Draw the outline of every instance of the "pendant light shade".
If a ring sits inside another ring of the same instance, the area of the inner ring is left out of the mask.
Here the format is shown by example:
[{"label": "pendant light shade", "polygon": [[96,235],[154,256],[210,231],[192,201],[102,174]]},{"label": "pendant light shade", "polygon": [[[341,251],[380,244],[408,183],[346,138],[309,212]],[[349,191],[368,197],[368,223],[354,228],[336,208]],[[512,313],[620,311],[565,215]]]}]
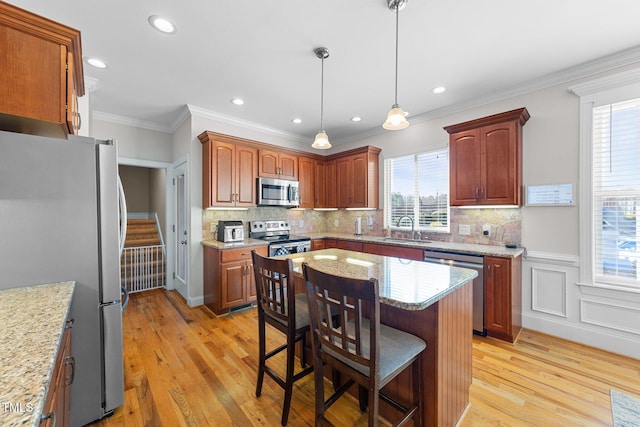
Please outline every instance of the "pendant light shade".
[{"label": "pendant light shade", "polygon": [[313,50],[316,56],[322,60],[321,87],[321,103],[320,126],[320,131],[316,135],[312,147],[316,149],[327,149],[332,147],[331,143],[330,143],[327,135],[324,130],[323,125],[323,98],[324,90],[323,92],[324,72],[324,59],[329,58],[329,52],[328,48],[324,47],[320,47]]},{"label": "pendant light shade", "polygon": [[399,130],[407,128],[409,124],[404,111],[397,102],[398,63],[398,21],[399,11],[406,6],[408,0],[388,0],[388,6],[390,10],[395,11],[396,15],[396,38],[395,55],[396,53],[395,62],[395,101],[388,114],[386,120],[383,124],[383,128],[387,130]]}]

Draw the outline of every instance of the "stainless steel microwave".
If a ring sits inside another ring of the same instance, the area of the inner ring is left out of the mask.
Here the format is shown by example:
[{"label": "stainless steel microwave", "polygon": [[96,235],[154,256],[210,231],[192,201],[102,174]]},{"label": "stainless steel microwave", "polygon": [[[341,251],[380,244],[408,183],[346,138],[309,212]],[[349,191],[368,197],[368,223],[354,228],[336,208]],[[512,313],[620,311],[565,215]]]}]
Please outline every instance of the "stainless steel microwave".
[{"label": "stainless steel microwave", "polygon": [[260,206],[273,206],[294,207],[299,206],[299,182],[287,180],[270,178],[259,177],[257,180],[257,204]]}]

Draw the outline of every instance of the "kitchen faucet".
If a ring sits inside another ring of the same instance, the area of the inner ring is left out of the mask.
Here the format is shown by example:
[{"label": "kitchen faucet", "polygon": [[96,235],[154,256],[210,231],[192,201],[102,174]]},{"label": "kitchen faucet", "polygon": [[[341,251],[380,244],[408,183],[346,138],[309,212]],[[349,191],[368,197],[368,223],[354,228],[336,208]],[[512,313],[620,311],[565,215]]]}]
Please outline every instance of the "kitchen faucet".
[{"label": "kitchen faucet", "polygon": [[397,222],[397,226],[400,227],[400,223],[404,218],[408,218],[411,222],[411,239],[415,239],[414,223],[414,219],[411,216],[405,215],[399,218]]}]

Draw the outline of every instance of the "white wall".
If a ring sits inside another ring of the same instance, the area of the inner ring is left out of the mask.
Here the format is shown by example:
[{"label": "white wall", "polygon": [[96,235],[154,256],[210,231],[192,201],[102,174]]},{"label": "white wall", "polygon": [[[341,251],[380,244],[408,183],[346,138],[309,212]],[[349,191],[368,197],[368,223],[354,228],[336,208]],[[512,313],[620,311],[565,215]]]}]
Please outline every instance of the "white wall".
[{"label": "white wall", "polygon": [[117,140],[118,154],[119,158],[135,159],[170,163],[173,161],[172,142],[172,135],[168,133],[156,131],[94,119],[92,122],[91,135],[98,139],[113,139]]}]

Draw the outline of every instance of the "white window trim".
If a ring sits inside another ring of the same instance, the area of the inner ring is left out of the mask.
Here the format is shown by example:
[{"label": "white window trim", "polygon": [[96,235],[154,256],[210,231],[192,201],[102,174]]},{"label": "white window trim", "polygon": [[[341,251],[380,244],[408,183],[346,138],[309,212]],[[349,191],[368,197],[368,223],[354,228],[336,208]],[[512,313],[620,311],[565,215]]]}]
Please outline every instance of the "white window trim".
[{"label": "white window trim", "polygon": [[640,294],[640,289],[601,283],[596,282],[593,271],[593,261],[594,245],[592,233],[593,228],[592,189],[592,144],[593,110],[595,106],[603,105],[640,97],[640,68],[612,75],[569,87],[569,90],[580,97],[580,145],[579,200],[580,260],[579,285],[584,286],[583,291],[593,287],[603,289],[636,293]]}]

